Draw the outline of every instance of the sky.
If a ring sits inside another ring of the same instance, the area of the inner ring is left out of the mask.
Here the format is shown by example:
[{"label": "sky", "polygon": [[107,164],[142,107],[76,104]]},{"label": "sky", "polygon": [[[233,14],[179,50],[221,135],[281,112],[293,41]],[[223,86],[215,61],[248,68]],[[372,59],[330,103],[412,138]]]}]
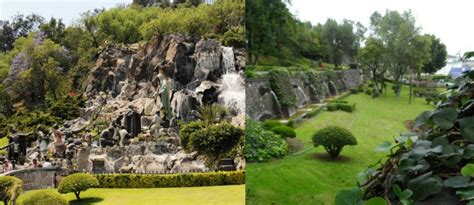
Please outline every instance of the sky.
[{"label": "sky", "polygon": [[312,22],[314,25],[318,23],[323,23],[329,18],[335,19],[339,22],[346,18],[363,24],[364,26],[369,27],[369,18],[372,13],[377,11],[383,15],[387,9],[402,12],[407,10],[411,10],[416,19],[417,26],[422,27],[422,33],[430,33],[436,35],[447,46],[448,54],[455,55],[459,52],[462,54],[467,51],[474,51],[474,28],[472,20],[474,19],[474,1],[470,0],[435,0],[437,1],[429,0],[331,0],[327,1],[315,0],[291,0],[290,11],[297,16],[300,20]]},{"label": "sky", "polygon": [[17,14],[22,14],[27,15],[33,13],[39,14],[48,20],[52,17],[57,18],[61,18],[66,25],[71,25],[71,23],[79,18],[80,14],[89,10],[93,10],[96,8],[109,8],[113,7],[118,4],[128,4],[132,2],[132,0],[0,0],[0,20],[9,20],[13,16]]}]

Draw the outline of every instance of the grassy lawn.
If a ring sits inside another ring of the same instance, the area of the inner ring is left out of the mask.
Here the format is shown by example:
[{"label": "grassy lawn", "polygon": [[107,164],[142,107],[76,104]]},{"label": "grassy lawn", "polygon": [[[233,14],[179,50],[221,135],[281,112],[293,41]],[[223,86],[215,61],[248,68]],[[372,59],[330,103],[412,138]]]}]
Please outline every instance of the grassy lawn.
[{"label": "grassy lawn", "polygon": [[[71,193],[63,195],[68,201],[69,199],[71,205],[95,204],[112,205],[147,205],[154,204],[185,205],[189,204],[208,205],[220,204],[237,205],[241,205],[245,204],[245,185],[232,185],[228,186],[197,187],[181,188],[161,188],[139,189],[89,189],[88,191],[81,193],[82,201],[76,201],[74,194]],[[24,193],[18,200],[19,204],[21,204]],[[56,189],[50,189],[51,192],[56,192]]]},{"label": "grassy lawn", "polygon": [[[409,106],[408,101],[408,91],[405,87],[399,100],[391,92],[374,100],[366,94],[351,95],[346,100],[357,103],[357,111],[353,113],[348,113],[340,111],[334,112],[325,111],[318,115],[312,120],[306,122],[296,129],[297,137],[305,143],[307,151],[297,156],[288,156],[282,159],[264,163],[249,163],[246,169],[247,204],[333,204],[335,195],[339,190],[353,188],[356,184],[356,175],[369,165],[378,161],[384,155],[373,150],[384,141],[393,141],[393,137],[406,130],[403,125],[404,120],[413,119],[422,111],[434,109],[426,104],[424,99],[418,98]],[[337,161],[326,160],[324,148],[320,147],[316,148],[312,146],[311,138],[316,130],[330,125],[336,125],[344,127],[350,130],[358,140],[358,145],[345,147],[342,153],[342,157]]]}]

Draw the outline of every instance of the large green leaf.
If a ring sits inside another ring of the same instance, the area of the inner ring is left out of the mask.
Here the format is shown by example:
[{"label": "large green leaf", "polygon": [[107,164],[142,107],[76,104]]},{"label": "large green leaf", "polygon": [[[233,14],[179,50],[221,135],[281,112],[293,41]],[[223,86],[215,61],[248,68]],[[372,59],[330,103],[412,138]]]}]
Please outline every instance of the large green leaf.
[{"label": "large green leaf", "polygon": [[458,188],[463,188],[470,187],[474,186],[474,185],[473,181],[472,183],[470,177],[464,176],[454,176],[449,178],[444,181],[444,185],[445,187]]},{"label": "large green leaf", "polygon": [[423,113],[416,117],[414,125],[415,128],[419,127],[426,124],[432,114],[432,111],[424,111]]},{"label": "large green leaf", "polygon": [[469,141],[474,142],[474,117],[466,117],[468,118],[463,118],[458,120],[461,131],[462,136]]},{"label": "large green leaf", "polygon": [[395,145],[391,145],[393,144],[387,141],[384,141],[383,143],[378,146],[375,150],[377,152],[389,152],[394,146]]},{"label": "large green leaf", "polygon": [[441,178],[437,176],[432,176],[432,172],[428,172],[428,173],[422,175],[415,178],[414,178],[408,182],[408,189],[412,190],[416,190],[413,193],[412,199],[415,201],[419,201],[423,200],[432,195],[438,193],[442,190],[443,186],[443,182]]},{"label": "large green leaf", "polygon": [[380,197],[376,197],[372,198],[365,202],[364,205],[387,205],[387,204],[386,200]]},{"label": "large green leaf", "polygon": [[464,148],[463,154],[463,158],[466,159],[470,159],[474,157],[474,145],[471,144]]},{"label": "large green leaf", "polygon": [[468,164],[464,166],[461,170],[461,174],[464,176],[474,177],[474,164]]},{"label": "large green leaf", "polygon": [[462,200],[469,199],[470,199],[474,198],[474,189],[472,188],[467,188],[469,189],[464,189],[458,190],[457,189],[456,194],[460,196]]},{"label": "large green leaf", "polygon": [[357,189],[349,190],[343,190],[337,193],[335,200],[335,205],[357,205],[362,204],[362,192],[361,190],[356,188]]},{"label": "large green leaf", "polygon": [[452,128],[454,125],[455,120],[457,119],[458,113],[456,109],[452,107],[447,107],[449,108],[445,108],[435,111],[431,116],[432,121],[433,119],[434,124],[441,128],[446,130]]}]

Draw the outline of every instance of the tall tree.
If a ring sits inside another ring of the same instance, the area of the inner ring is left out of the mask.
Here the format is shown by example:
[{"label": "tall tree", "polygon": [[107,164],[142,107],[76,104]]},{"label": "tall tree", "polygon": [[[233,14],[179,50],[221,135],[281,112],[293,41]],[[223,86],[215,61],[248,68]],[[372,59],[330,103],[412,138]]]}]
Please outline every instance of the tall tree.
[{"label": "tall tree", "polygon": [[427,34],[424,36],[426,36],[430,39],[431,43],[431,58],[423,67],[423,72],[428,73],[433,73],[435,72],[446,65],[446,59],[447,55],[446,46],[442,43],[441,42],[439,38],[438,38],[434,35]]},{"label": "tall tree", "polygon": [[334,19],[328,19],[323,26],[321,24],[321,33],[320,35],[324,50],[326,50],[325,54],[325,58],[327,62],[333,63],[338,68],[343,62],[344,58],[348,58],[352,62],[355,57],[359,46],[358,37],[354,32],[353,22],[348,20],[344,20],[340,25]]},{"label": "tall tree", "polygon": [[373,92],[382,93],[384,86],[385,75],[388,69],[385,63],[387,57],[386,53],[387,49],[384,46],[381,40],[370,37],[365,41],[365,47],[359,49],[358,56],[358,61],[361,65],[364,71],[369,74],[371,82],[374,86],[375,91]]},{"label": "tall tree", "polygon": [[50,39],[56,43],[61,43],[62,39],[63,39],[65,34],[64,32],[66,27],[65,26],[61,19],[50,18],[49,22],[43,23],[39,26],[39,30],[45,35],[45,37]]},{"label": "tall tree", "polygon": [[32,14],[27,16],[21,15],[17,15],[12,17],[11,21],[0,21],[0,52],[8,51],[13,49],[13,45],[16,39],[21,37],[25,37],[32,31],[37,30],[38,26],[44,21],[43,17],[35,14]]},{"label": "tall tree", "polygon": [[387,54],[391,57],[387,59],[387,66],[389,66],[392,77],[395,83],[394,87],[394,91],[398,97],[401,91],[401,85],[405,75],[408,73],[415,63],[415,59],[418,55],[413,54],[418,49],[413,47],[415,37],[419,34],[420,28],[415,25],[415,20],[410,11],[406,11],[401,14],[396,11],[391,11],[387,10],[383,16],[377,12],[373,13],[370,19],[371,21],[371,27],[373,30],[373,37],[382,41],[387,48]]}]

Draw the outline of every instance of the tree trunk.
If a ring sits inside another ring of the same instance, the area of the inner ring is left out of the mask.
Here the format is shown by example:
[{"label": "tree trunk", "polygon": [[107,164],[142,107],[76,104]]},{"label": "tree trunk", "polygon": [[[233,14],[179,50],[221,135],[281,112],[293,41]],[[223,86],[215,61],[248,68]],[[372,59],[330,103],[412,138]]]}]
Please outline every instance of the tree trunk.
[{"label": "tree trunk", "polygon": [[80,200],[80,191],[76,192],[74,192],[75,195],[77,200]]},{"label": "tree trunk", "polygon": [[413,78],[411,74],[410,76],[409,87],[409,104],[411,104],[413,96],[413,91],[412,87],[414,86],[412,86],[413,82]]}]

